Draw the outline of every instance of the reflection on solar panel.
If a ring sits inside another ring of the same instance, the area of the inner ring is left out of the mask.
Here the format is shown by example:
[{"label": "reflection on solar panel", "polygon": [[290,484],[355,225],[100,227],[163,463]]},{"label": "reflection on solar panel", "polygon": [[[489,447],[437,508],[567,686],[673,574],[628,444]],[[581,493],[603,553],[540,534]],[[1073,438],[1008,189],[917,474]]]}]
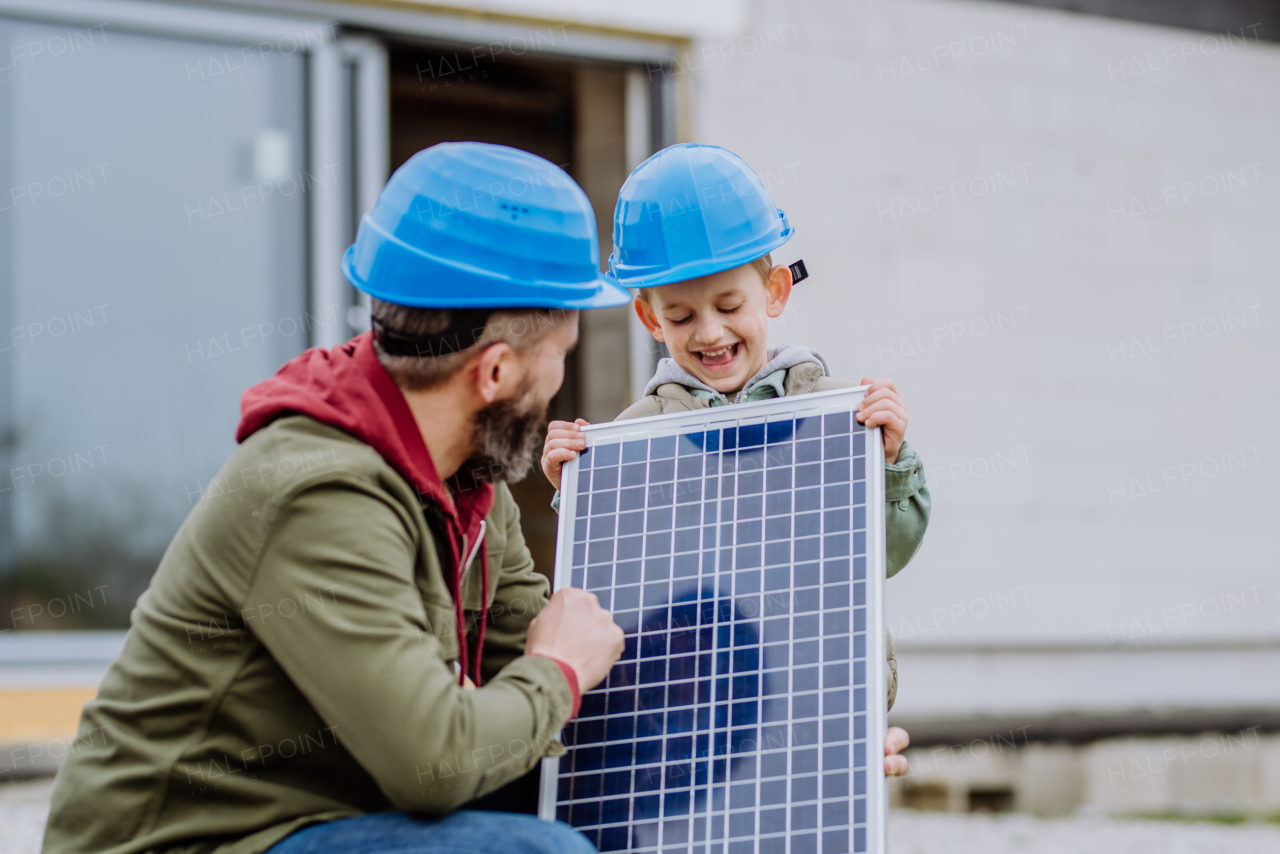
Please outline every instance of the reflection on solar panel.
[{"label": "reflection on solar panel", "polygon": [[883,736],[886,695],[880,604],[883,573],[883,458],[878,431],[865,430],[852,417],[863,390],[851,389],[587,427],[588,449],[564,470],[555,586],[578,586],[596,593],[626,632],[626,650],[603,684],[584,696],[579,717],[562,732],[567,755],[543,762],[541,816],[568,821],[603,851],[795,852],[883,851]]}]

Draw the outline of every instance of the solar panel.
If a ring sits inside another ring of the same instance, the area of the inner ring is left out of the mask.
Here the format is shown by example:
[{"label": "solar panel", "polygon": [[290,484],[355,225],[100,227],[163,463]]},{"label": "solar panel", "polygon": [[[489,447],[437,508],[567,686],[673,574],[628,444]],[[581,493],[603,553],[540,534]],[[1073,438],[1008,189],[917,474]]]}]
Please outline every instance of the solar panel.
[{"label": "solar panel", "polygon": [[588,448],[563,471],[555,587],[576,586],[596,593],[626,633],[626,649],[603,684],[584,695],[579,716],[561,733],[567,755],[543,761],[539,815],[571,823],[602,851],[660,851],[782,854],[884,851],[883,739],[886,698],[881,592],[884,575],[883,453],[878,430],[864,429],[853,417],[864,390],[857,388],[584,427]]}]

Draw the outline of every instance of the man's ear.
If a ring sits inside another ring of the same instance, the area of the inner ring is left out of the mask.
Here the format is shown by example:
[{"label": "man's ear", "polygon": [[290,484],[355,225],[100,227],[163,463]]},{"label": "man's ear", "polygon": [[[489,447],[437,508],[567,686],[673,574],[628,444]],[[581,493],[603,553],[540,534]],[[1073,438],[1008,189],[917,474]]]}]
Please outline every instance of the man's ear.
[{"label": "man's ear", "polygon": [[500,342],[491,345],[483,350],[476,358],[474,364],[474,387],[477,394],[487,405],[508,394],[523,380],[523,367],[520,359],[509,343]]},{"label": "man's ear", "polygon": [[633,300],[634,309],[642,324],[658,342],[665,342],[662,329],[654,310],[649,302],[638,297]]},{"label": "man's ear", "polygon": [[767,315],[771,318],[776,318],[782,315],[792,291],[793,279],[789,266],[779,265],[772,268],[766,285],[767,295]]}]

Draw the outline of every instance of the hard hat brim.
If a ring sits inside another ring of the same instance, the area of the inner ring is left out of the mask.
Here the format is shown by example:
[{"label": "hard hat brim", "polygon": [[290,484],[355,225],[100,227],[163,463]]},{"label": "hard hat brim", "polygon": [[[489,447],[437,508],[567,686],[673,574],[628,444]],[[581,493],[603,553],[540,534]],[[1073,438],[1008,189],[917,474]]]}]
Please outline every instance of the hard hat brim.
[{"label": "hard hat brim", "polygon": [[[630,303],[633,297],[628,290],[602,273],[585,281],[569,283],[560,282],[516,281],[476,268],[439,259],[405,243],[365,219],[371,233],[360,257],[355,254],[360,243],[351,245],[343,255],[341,266],[344,275],[353,287],[385,302],[420,308],[554,308],[571,310],[615,307]],[[432,279],[433,287],[424,289],[418,286],[423,278]]]},{"label": "hard hat brim", "polygon": [[775,250],[790,240],[796,230],[788,225],[784,230],[768,240],[750,246],[734,254],[724,257],[702,259],[672,267],[662,267],[655,273],[647,274],[634,268],[630,269],[616,265],[616,251],[610,258],[610,269],[608,275],[613,281],[630,288],[641,289],[671,284],[710,275],[732,269],[749,263]]}]

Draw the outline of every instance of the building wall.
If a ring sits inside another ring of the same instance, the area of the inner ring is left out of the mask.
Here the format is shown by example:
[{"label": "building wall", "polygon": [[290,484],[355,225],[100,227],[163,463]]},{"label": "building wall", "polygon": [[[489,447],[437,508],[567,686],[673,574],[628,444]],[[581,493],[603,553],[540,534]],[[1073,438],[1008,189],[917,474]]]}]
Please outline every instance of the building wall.
[{"label": "building wall", "polygon": [[[1011,5],[950,0],[754,2],[735,36],[701,40],[678,58],[672,80],[691,91],[693,138],[733,148],[765,176],[799,234],[775,259],[805,258],[813,278],[798,287],[773,339],[818,346],[840,376],[893,377],[910,409],[909,439],[923,454],[935,504],[930,531],[912,566],[888,584],[888,615],[902,652],[899,715],[1045,712],[1016,681],[1021,668],[1054,682],[1055,654],[1085,655],[1057,707],[1277,704],[1274,686],[1249,696],[1239,677],[1203,680],[1248,650],[1275,673],[1280,607],[1274,578],[1278,503],[1273,489],[1280,346],[1274,303],[1273,238],[1280,226],[1274,156],[1280,137],[1280,48],[1256,40],[1246,21],[1229,37]],[[1174,653],[1176,667],[1151,669],[1140,650]],[[1023,651],[1016,667],[982,659],[983,650]],[[974,707],[998,691],[997,709]],[[930,649],[951,654],[933,667]]]}]

